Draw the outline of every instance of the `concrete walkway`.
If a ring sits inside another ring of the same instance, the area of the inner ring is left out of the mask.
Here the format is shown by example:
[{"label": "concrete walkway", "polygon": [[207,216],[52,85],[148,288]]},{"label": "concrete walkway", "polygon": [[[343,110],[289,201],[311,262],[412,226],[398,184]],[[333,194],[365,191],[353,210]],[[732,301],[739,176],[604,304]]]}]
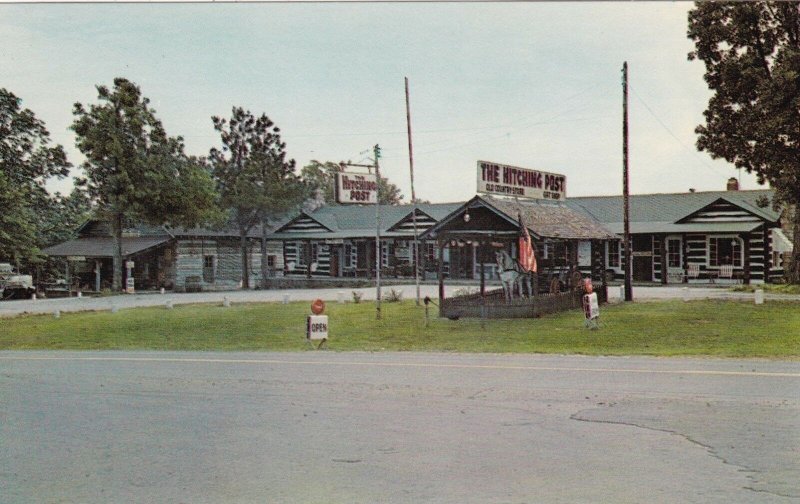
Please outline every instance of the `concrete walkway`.
[{"label": "concrete walkway", "polygon": [[[170,300],[174,305],[200,303],[222,303],[226,297],[231,303],[257,302],[310,301],[318,298],[331,302],[352,300],[353,292],[360,292],[364,301],[374,300],[376,296],[376,288],[362,288],[266,290],[192,293],[147,293],[94,298],[82,297],[30,300],[0,301],[0,317],[11,317],[23,314],[38,314],[60,312],[95,311],[151,306],[163,306]],[[634,301],[673,299],[682,299],[685,295],[690,299],[720,299],[753,300],[753,293],[734,292],[718,287],[689,287],[633,286]],[[414,284],[382,287],[384,297],[392,289],[402,292],[403,299],[410,300],[415,298],[416,290]],[[433,298],[438,298],[438,285],[420,285],[421,297],[429,296]],[[787,300],[800,301],[800,295],[765,294],[765,300]],[[609,286],[609,302],[620,302],[620,286]],[[466,286],[455,285],[445,287],[445,295],[449,297]],[[470,287],[474,291],[478,287]]]}]

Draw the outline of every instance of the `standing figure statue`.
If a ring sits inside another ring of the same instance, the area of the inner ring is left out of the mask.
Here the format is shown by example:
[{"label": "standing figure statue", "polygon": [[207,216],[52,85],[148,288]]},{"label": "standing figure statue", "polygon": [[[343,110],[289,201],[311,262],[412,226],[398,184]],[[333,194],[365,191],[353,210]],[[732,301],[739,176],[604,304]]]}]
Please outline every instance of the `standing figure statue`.
[{"label": "standing figure statue", "polygon": [[521,298],[523,295],[523,285],[527,285],[527,289],[528,297],[532,296],[531,275],[522,268],[518,262],[514,259],[504,250],[500,250],[495,253],[500,278],[503,288],[506,301],[510,301],[514,296],[514,287],[516,286]]}]

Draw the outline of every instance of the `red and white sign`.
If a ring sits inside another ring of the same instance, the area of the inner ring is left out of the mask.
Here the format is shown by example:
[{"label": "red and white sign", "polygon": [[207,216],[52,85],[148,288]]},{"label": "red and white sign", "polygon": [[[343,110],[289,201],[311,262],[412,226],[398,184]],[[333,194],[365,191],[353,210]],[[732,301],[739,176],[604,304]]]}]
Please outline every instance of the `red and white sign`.
[{"label": "red and white sign", "polygon": [[378,200],[377,194],[378,190],[377,182],[377,178],[375,174],[361,173],[352,173],[338,172],[336,175],[336,202],[344,204],[376,204]]},{"label": "red and white sign", "polygon": [[566,177],[562,175],[484,161],[477,161],[477,192],[534,199],[561,200],[566,199]]},{"label": "red and white sign", "polygon": [[599,306],[597,294],[593,292],[583,295],[583,307],[586,320],[593,320],[599,318]]},{"label": "red and white sign", "polygon": [[324,315],[312,315],[307,317],[307,340],[328,340],[328,316]]}]

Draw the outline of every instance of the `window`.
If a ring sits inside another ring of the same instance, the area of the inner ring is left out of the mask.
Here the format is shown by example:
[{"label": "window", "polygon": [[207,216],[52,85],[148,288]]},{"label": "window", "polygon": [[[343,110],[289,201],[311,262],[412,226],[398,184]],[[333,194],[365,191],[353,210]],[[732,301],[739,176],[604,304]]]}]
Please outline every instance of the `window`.
[{"label": "window", "polygon": [[425,253],[427,261],[432,263],[437,260],[436,253],[435,243],[430,242],[426,242],[424,246],[425,246]]},{"label": "window", "polygon": [[620,241],[616,240],[614,241],[608,242],[608,253],[607,268],[620,268]]},{"label": "window", "polygon": [[354,248],[350,242],[344,242],[344,268],[353,268],[355,263],[354,259],[353,261]]},{"label": "window", "polygon": [[722,265],[732,265],[735,267],[742,267],[742,243],[740,238],[731,236],[723,237],[711,237],[708,239],[709,249],[709,267],[718,267]]},{"label": "window", "polygon": [[203,281],[207,283],[213,283],[215,275],[215,259],[213,255],[207,255],[203,257]]},{"label": "window", "polygon": [[681,268],[681,240],[677,239],[667,239],[667,262],[669,268]]},{"label": "window", "polygon": [[275,269],[276,265],[276,259],[277,261],[276,255],[271,254],[267,256],[267,265],[269,269]]}]

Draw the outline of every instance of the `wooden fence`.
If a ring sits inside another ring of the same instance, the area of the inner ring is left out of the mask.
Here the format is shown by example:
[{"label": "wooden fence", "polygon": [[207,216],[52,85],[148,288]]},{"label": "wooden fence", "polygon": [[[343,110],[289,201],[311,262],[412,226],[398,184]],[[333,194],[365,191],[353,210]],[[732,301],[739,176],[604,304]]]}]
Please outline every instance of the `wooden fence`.
[{"label": "wooden fence", "polygon": [[[572,291],[560,293],[545,293],[529,298],[515,298],[509,301],[505,300],[502,289],[489,291],[483,296],[478,293],[448,298],[440,301],[440,316],[452,319],[465,318],[480,318],[493,319],[516,318],[535,318],[545,314],[581,308],[583,291]],[[599,302],[604,304],[607,300],[607,291],[603,287],[596,290]]]}]

